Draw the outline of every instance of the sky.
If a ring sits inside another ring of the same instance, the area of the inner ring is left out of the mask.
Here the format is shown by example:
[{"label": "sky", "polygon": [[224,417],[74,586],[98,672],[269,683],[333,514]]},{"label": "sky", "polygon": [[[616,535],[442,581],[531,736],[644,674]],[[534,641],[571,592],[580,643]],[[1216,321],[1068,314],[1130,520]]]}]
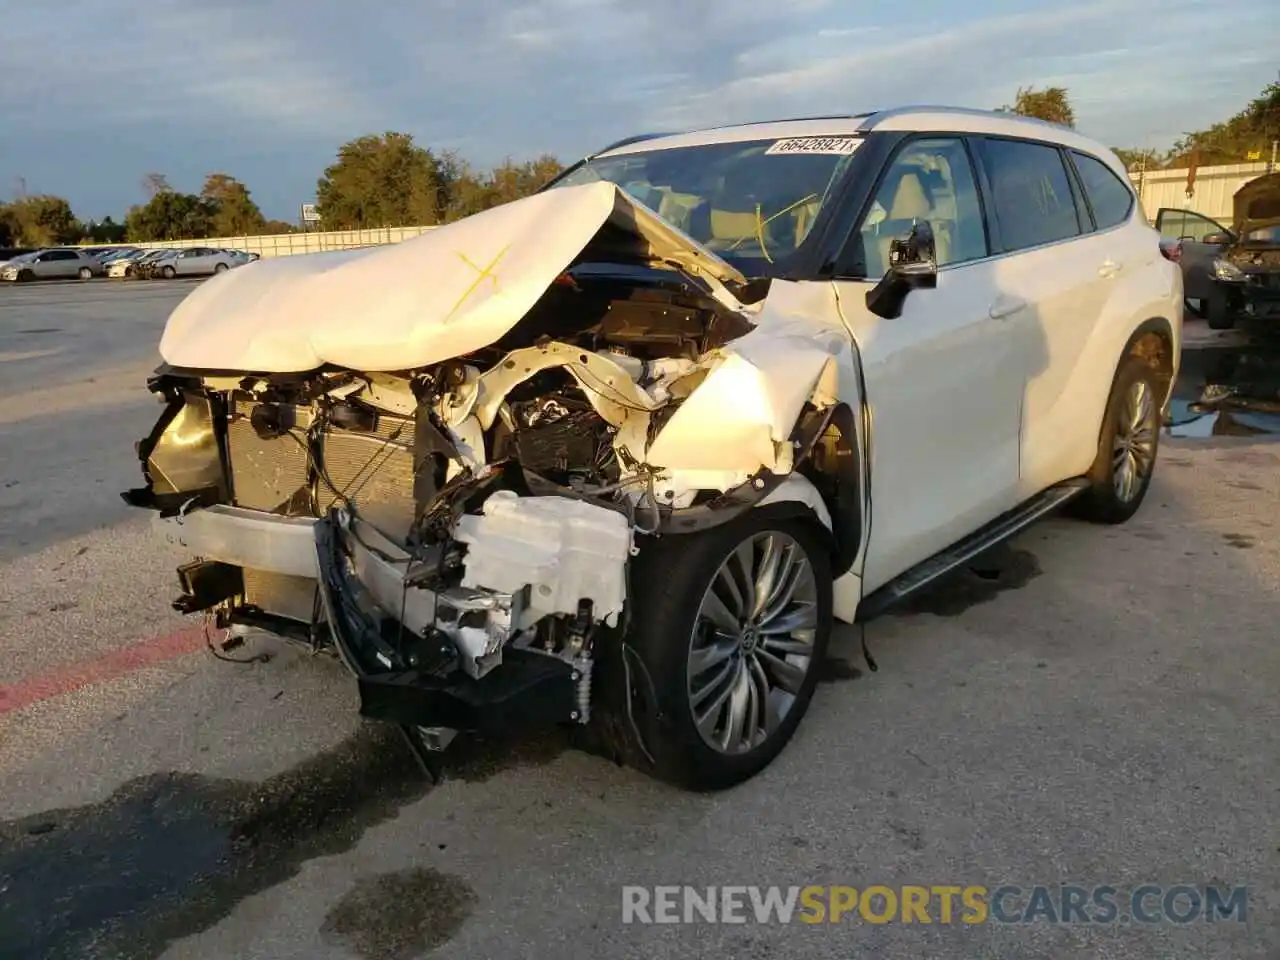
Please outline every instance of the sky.
[{"label": "sky", "polygon": [[548,152],[570,161],[629,134],[756,120],[843,113],[914,103],[994,108],[1012,101],[1019,86],[1066,86],[1082,132],[1114,146],[1166,148],[1182,134],[1228,118],[1277,77],[1280,22],[1274,0],[1124,0],[1070,2],[1038,0],[926,0],[873,4],[837,0],[154,0],[64,0],[53,4],[0,0],[0,200],[19,191],[65,195],[81,218],[122,217],[130,205],[144,201],[143,175],[162,172],[176,189],[197,192],[207,172],[225,172],[243,180],[268,217],[294,220],[343,141],[395,129],[434,149],[454,149],[480,167]]}]

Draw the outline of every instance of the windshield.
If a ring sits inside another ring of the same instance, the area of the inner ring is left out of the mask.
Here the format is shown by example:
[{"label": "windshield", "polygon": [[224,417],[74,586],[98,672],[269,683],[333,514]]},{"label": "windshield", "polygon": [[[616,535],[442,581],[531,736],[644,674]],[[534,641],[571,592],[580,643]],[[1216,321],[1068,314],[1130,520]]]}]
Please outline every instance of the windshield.
[{"label": "windshield", "polygon": [[38,256],[38,251],[29,253],[18,255],[5,262],[9,264],[27,263],[35,260],[36,256]]},{"label": "windshield", "polygon": [[801,248],[821,210],[848,167],[860,139],[846,136],[758,140],[653,150],[595,158],[567,175],[554,186],[573,186],[601,180],[610,181],[748,276],[778,275],[785,271],[785,264]]}]

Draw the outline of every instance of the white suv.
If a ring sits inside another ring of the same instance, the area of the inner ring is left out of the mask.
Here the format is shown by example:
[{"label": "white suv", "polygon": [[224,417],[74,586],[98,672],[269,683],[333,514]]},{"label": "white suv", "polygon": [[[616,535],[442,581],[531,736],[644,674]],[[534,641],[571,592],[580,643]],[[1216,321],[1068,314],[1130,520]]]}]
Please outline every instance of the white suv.
[{"label": "white suv", "polygon": [[174,311],[159,347],[166,364],[151,383],[169,407],[140,449],[147,485],[125,494],[203,559],[183,568],[180,609],[205,612],[231,631],[262,628],[337,652],[359,681],[363,714],[399,723],[422,749],[442,748],[456,731],[587,723],[616,756],[684,785],[719,788],[753,776],[783,748],[808,706],[834,623],[867,619],[1060,505],[1101,523],[1123,522],[1139,508],[1153,473],[1160,425],[1180,358],[1182,288],[1113,153],[1070,130],[1005,114],[917,107],[859,116],[755,124],[629,140],[575,165],[542,192],[392,246],[262,262],[195,291]]}]

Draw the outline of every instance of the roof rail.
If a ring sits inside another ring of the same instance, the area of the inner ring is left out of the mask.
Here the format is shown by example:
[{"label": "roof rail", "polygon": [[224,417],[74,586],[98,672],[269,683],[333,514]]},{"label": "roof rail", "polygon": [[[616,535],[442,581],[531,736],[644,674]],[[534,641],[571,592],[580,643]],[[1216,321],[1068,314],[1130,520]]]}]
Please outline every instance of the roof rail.
[{"label": "roof rail", "polygon": [[893,117],[904,116],[920,113],[946,113],[961,116],[980,116],[984,117],[997,116],[1013,120],[1042,125],[1057,129],[1063,129],[1062,125],[1008,111],[972,108],[942,105],[907,105],[888,109],[869,114],[859,128],[863,132],[870,132],[882,121]]}]

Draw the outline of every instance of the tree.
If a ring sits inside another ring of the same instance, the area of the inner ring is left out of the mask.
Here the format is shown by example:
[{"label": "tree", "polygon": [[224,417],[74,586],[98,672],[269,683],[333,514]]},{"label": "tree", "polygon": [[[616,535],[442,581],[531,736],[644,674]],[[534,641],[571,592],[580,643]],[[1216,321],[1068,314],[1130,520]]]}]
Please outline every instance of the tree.
[{"label": "tree", "polygon": [[348,142],[340,148],[337,161],[326,169],[317,184],[317,208],[326,229],[341,229],[434,224],[439,222],[446,203],[445,186],[447,175],[439,159],[428,150],[415,145],[411,135],[388,131],[381,136],[367,135]]},{"label": "tree", "polygon": [[20,228],[14,212],[8,204],[0,204],[0,247],[10,247],[17,244],[20,233]]},{"label": "tree", "polygon": [[100,222],[89,221],[85,226],[85,239],[90,242],[100,244],[116,244],[125,242],[126,236],[126,227],[122,224],[118,224],[108,215]]},{"label": "tree", "polygon": [[1280,82],[1272,82],[1239,113],[1224,122],[1213,125],[1206,130],[1190,133],[1173,145],[1169,155],[1170,166],[1186,166],[1194,147],[1199,149],[1199,163],[1207,165],[1245,162],[1251,152],[1259,152],[1262,159],[1269,159],[1272,141],[1280,140]]},{"label": "tree", "polygon": [[1053,86],[1039,91],[1033,87],[1019,88],[1012,106],[1006,105],[1000,109],[1007,112],[1012,112],[1026,116],[1069,127],[1075,127],[1075,118],[1073,109],[1070,104],[1066,88]]},{"label": "tree", "polygon": [[262,227],[261,233],[266,235],[292,233],[297,231],[297,227],[293,224],[284,221],[272,219],[265,221]]},{"label": "tree", "polygon": [[257,205],[251,198],[249,190],[235,178],[223,173],[211,173],[207,177],[199,197],[213,209],[210,228],[213,235],[223,237],[251,235],[263,232],[265,219]]},{"label": "tree", "polygon": [[162,193],[169,192],[172,190],[165,175],[161,173],[152,172],[145,175],[142,179],[141,183],[144,193],[149,200]]},{"label": "tree", "polygon": [[519,165],[509,158],[486,175],[477,177],[465,164],[459,164],[456,175],[449,182],[449,199],[446,208],[446,219],[454,220],[534,193],[560,172],[564,168],[557,159],[549,155],[544,155]]},{"label": "tree", "polygon": [[125,220],[126,235],[131,242],[183,239],[200,239],[208,237],[217,211],[213,204],[199,196],[178,193],[168,190],[156,194],[146,205],[132,207]]},{"label": "tree", "polygon": [[1144,167],[1148,169],[1158,169],[1161,165],[1159,152],[1152,149],[1122,148],[1112,148],[1127,170],[1135,171]]},{"label": "tree", "polygon": [[83,236],[83,227],[75,217],[68,202],[60,197],[49,195],[30,195],[19,198],[8,206],[8,220],[15,239],[22,246],[51,246],[77,242]]}]

